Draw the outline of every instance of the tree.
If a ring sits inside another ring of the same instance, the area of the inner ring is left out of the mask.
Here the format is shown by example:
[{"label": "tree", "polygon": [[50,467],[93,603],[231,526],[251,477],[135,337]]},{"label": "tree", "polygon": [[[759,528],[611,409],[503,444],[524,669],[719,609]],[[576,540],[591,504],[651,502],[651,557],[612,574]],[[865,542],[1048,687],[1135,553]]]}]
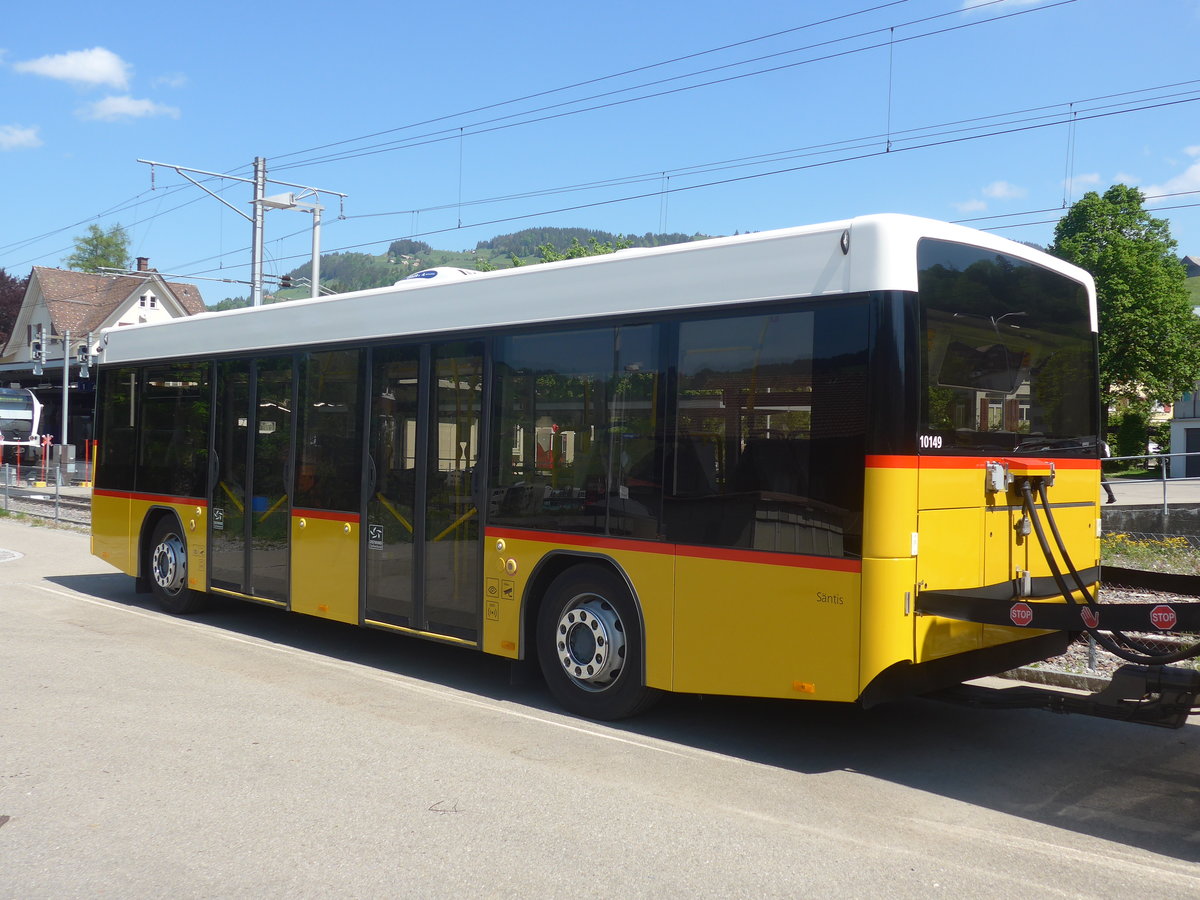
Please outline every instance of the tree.
[{"label": "tree", "polygon": [[28,276],[20,280],[7,273],[4,269],[0,269],[0,352],[11,334],[21,307],[28,282]]},{"label": "tree", "polygon": [[228,297],[214,305],[206,307],[210,311],[220,311],[243,308],[249,306],[250,302],[249,298],[242,296],[236,297]]},{"label": "tree", "polygon": [[1118,183],[1101,195],[1090,191],[1058,222],[1050,252],[1089,271],[1096,280],[1099,314],[1099,362],[1105,409],[1124,403],[1139,409],[1175,402],[1184,392],[1192,390],[1200,373],[1200,317],[1194,315],[1185,285],[1185,269],[1174,253],[1176,245],[1165,220],[1152,217],[1143,207],[1144,195],[1135,188]]},{"label": "tree", "polygon": [[74,239],[75,247],[74,253],[62,261],[67,268],[85,272],[96,272],[102,267],[128,270],[130,259],[128,250],[129,240],[128,232],[118,223],[105,230],[94,224],[89,226],[87,234]]},{"label": "tree", "polygon": [[388,251],[388,255],[392,257],[409,256],[423,256],[433,252],[431,247],[428,243],[407,239],[401,239],[392,242],[389,246]]},{"label": "tree", "polygon": [[557,251],[553,245],[548,243],[541,245],[537,249],[544,262],[549,262],[608,254],[630,247],[632,243],[619,234],[614,242],[601,243],[595,236],[590,237],[588,245],[582,245],[577,236],[572,239],[571,244],[563,251]]}]

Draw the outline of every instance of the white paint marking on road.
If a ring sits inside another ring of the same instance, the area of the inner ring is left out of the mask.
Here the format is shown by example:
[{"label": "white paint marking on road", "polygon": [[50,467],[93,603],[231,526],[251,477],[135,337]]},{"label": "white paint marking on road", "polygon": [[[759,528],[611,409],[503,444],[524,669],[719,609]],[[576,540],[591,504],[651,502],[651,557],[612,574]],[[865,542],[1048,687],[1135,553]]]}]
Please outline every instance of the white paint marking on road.
[{"label": "white paint marking on road", "polygon": [[1190,895],[1195,896],[1200,892],[1200,876],[1194,864],[1172,859],[1161,855],[1155,855],[1153,862],[1123,857],[1121,845],[1111,843],[1105,853],[1097,853],[1065,845],[1023,836],[1009,832],[997,834],[990,830],[975,828],[959,822],[953,823],[910,817],[909,822],[925,830],[944,833],[959,838],[969,836],[974,841],[991,844],[1010,850],[1039,854],[1052,863],[1060,863],[1065,859],[1070,859],[1099,870],[1119,868],[1134,876],[1158,879],[1168,878],[1180,886],[1190,889]]},{"label": "white paint marking on road", "polygon": [[209,637],[302,658],[327,667],[353,673],[385,684],[432,697],[574,732],[605,740],[679,757],[717,759],[748,765],[759,765],[712,751],[698,749],[682,752],[649,739],[636,740],[609,732],[601,726],[588,726],[570,723],[516,709],[506,702],[487,701],[465,695],[448,688],[438,688],[397,673],[382,674],[364,665],[335,659],[261,639],[255,639],[234,635],[209,625],[128,607],[114,602],[49,587],[43,583],[31,582],[23,585],[49,594],[150,620],[155,622],[184,628]]}]

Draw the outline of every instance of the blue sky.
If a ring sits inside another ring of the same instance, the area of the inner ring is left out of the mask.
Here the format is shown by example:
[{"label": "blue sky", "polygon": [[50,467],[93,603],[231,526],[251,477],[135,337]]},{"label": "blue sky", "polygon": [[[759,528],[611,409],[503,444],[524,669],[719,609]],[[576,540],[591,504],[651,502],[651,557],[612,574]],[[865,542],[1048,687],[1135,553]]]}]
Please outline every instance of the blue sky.
[{"label": "blue sky", "polygon": [[[32,265],[59,265],[89,224],[127,226],[133,251],[164,273],[234,279],[248,278],[250,223],[170,170],[139,165],[138,158],[248,178],[254,157],[266,157],[269,178],[348,194],[346,200],[323,194],[322,249],[381,253],[392,240],[412,236],[442,249],[464,249],[499,234],[534,226],[578,226],[622,233],[669,232],[719,234],[784,227],[886,210],[966,222],[1016,239],[1047,243],[1064,204],[1119,181],[1139,185],[1187,254],[1200,254],[1200,0],[837,0],[787,3],[751,0],[720,7],[668,1],[518,7],[466,0],[445,9],[344,0],[335,6],[274,2],[154,7],[114,0],[65,15],[31,3],[9,10],[0,44],[0,172],[5,197],[0,225],[0,267],[22,277]],[[266,213],[265,272],[282,273],[308,261],[311,216],[293,210]],[[248,213],[251,187],[241,181],[206,181],[233,206]],[[208,302],[249,292],[244,284],[196,281]]]}]

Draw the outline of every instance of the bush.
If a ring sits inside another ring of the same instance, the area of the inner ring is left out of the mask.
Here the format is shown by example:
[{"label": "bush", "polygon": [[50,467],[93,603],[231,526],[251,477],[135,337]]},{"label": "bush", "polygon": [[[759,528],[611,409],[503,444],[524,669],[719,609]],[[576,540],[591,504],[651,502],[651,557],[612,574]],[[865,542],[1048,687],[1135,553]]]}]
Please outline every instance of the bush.
[{"label": "bush", "polygon": [[1117,421],[1115,429],[1113,455],[1122,457],[1146,455],[1147,449],[1149,428],[1148,417],[1143,411],[1130,409],[1126,411]]}]

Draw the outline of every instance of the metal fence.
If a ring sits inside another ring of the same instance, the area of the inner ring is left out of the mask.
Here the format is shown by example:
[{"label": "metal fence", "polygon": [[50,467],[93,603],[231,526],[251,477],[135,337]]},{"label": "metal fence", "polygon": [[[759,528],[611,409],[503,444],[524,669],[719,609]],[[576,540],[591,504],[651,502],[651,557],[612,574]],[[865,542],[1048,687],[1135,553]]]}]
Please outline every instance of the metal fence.
[{"label": "metal fence", "polygon": [[0,464],[0,507],[6,513],[15,513],[49,519],[57,523],[90,524],[90,486],[71,486],[58,467],[48,467],[44,472],[38,468],[31,473],[29,468]]},{"label": "metal fence", "polygon": [[[1200,504],[1200,477],[1171,477],[1172,466],[1179,472],[1186,471],[1186,459],[1200,457],[1200,452],[1184,453],[1151,454],[1107,458],[1102,461],[1102,471],[1104,479],[1116,494],[1119,503],[1144,505],[1153,504],[1160,506],[1163,515],[1170,515],[1172,505]],[[1143,462],[1146,471],[1154,473],[1146,477],[1137,478],[1125,477],[1114,471],[1115,464],[1133,461]]]}]

